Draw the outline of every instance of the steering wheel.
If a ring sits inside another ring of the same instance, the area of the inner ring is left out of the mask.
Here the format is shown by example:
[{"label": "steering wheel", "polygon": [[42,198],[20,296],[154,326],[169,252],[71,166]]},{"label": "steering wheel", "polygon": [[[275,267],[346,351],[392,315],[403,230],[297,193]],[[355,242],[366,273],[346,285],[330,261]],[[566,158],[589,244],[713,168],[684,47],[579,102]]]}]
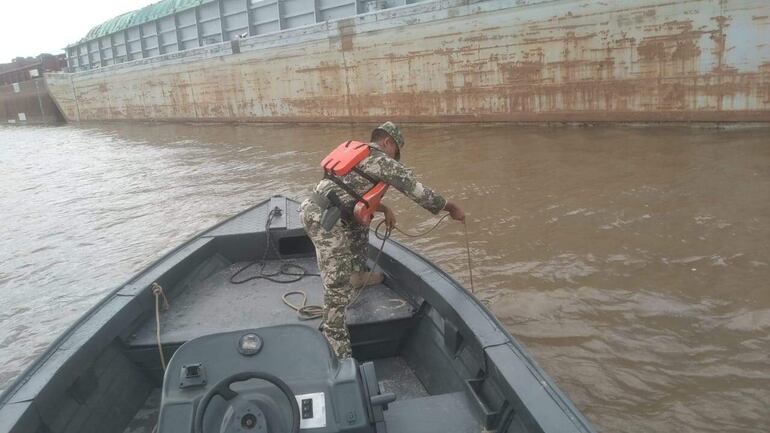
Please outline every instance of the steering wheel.
[{"label": "steering wheel", "polygon": [[209,390],[202,398],[197,407],[194,420],[194,433],[202,433],[204,414],[212,398],[217,395],[221,396],[225,401],[230,401],[239,395],[229,387],[234,383],[252,379],[260,379],[268,382],[280,389],[289,402],[291,408],[292,416],[291,433],[299,433],[300,423],[299,409],[293,393],[286,383],[276,376],[262,372],[253,371],[251,372],[243,372],[231,375],[221,380]]}]

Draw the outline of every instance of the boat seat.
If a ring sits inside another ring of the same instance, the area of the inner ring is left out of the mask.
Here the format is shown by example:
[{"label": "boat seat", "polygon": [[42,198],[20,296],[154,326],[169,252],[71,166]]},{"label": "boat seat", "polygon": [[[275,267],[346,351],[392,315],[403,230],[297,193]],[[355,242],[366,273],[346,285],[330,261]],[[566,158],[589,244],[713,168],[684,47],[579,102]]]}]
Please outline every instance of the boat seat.
[{"label": "boat seat", "polygon": [[411,399],[407,400],[398,400],[389,404],[389,409],[383,412],[387,429],[391,432],[410,433],[480,433],[482,429],[470,406],[466,395],[462,392],[451,393]]},{"label": "boat seat", "polygon": [[418,307],[386,285],[381,284],[364,288],[348,308],[346,314],[346,322],[349,329],[354,357],[361,361],[394,356],[398,353],[401,343],[413,325]]}]

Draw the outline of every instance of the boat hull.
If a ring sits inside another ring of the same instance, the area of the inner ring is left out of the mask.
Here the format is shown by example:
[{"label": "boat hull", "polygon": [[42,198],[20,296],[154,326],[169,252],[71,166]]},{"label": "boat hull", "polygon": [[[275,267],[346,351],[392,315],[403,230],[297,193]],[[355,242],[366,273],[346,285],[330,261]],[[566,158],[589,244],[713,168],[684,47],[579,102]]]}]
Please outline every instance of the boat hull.
[{"label": "boat hull", "polygon": [[[158,282],[171,301],[171,310],[161,313],[161,345],[167,360],[185,342],[201,336],[270,325],[299,324],[317,332],[318,321],[301,320],[279,300],[287,289],[305,290],[312,302],[321,301],[322,289],[318,276],[309,275],[296,283],[282,285],[259,278],[243,284],[232,283],[233,274],[250,261],[264,259],[268,267],[292,260],[315,275],[313,248],[298,220],[298,203],[278,195],[206,231],[171,252],[119,287],[77,321],[0,396],[0,432],[35,432],[45,428],[58,432],[151,431],[157,411],[157,397],[163,374],[155,332],[155,298],[151,287]],[[466,427],[454,431],[591,432],[590,425],[494,316],[461,285],[424,258],[395,241],[387,241],[378,264],[387,275],[386,284],[368,288],[349,308],[347,322],[352,334],[354,356],[361,361],[371,360],[400,396],[396,410],[388,415],[393,426],[420,425],[412,408],[423,407],[423,411],[438,411],[442,404],[456,405]],[[370,260],[377,254],[376,244],[370,243]],[[271,217],[276,206],[282,210],[279,218]],[[264,251],[270,241],[276,249]],[[436,421],[436,428],[447,426]]]}]

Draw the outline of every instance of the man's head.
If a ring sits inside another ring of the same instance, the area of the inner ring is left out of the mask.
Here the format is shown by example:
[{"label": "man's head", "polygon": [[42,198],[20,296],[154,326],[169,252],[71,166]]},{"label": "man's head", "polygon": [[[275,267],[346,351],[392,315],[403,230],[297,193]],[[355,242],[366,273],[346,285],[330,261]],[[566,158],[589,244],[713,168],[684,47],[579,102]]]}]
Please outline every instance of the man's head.
[{"label": "man's head", "polygon": [[398,160],[400,159],[400,150],[404,147],[405,142],[397,126],[391,122],[387,121],[372,131],[371,141],[378,144],[383,151],[390,156]]}]

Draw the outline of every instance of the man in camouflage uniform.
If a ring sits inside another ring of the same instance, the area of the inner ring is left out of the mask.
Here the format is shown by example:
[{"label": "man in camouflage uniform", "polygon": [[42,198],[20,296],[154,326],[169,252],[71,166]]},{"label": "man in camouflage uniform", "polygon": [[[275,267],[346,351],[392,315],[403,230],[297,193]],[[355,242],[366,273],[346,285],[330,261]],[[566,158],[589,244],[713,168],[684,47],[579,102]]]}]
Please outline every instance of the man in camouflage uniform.
[{"label": "man in camouflage uniform", "polygon": [[[339,359],[351,357],[350,337],[345,322],[345,310],[356,294],[364,285],[377,284],[383,280],[382,273],[372,273],[372,278],[367,281],[369,271],[366,264],[367,256],[369,227],[358,223],[349,216],[357,200],[331,180],[324,178],[317,184],[311,197],[303,202],[300,207],[301,220],[316,249],[318,264],[324,288],[323,318],[321,328]],[[464,213],[460,207],[448,201],[416,180],[412,171],[399,162],[401,149],[406,145],[399,130],[392,122],[387,122],[372,131],[369,156],[357,164],[357,168],[376,180],[384,182],[400,191],[434,215],[445,209],[455,220],[464,221]],[[324,206],[329,206],[328,198],[332,193],[346,210],[342,209],[344,216],[328,231],[320,225]],[[340,179],[346,184],[362,195],[372,187],[371,181],[352,171]],[[392,228],[395,224],[395,214],[386,206],[381,204],[377,210],[384,213],[387,226]]]}]

